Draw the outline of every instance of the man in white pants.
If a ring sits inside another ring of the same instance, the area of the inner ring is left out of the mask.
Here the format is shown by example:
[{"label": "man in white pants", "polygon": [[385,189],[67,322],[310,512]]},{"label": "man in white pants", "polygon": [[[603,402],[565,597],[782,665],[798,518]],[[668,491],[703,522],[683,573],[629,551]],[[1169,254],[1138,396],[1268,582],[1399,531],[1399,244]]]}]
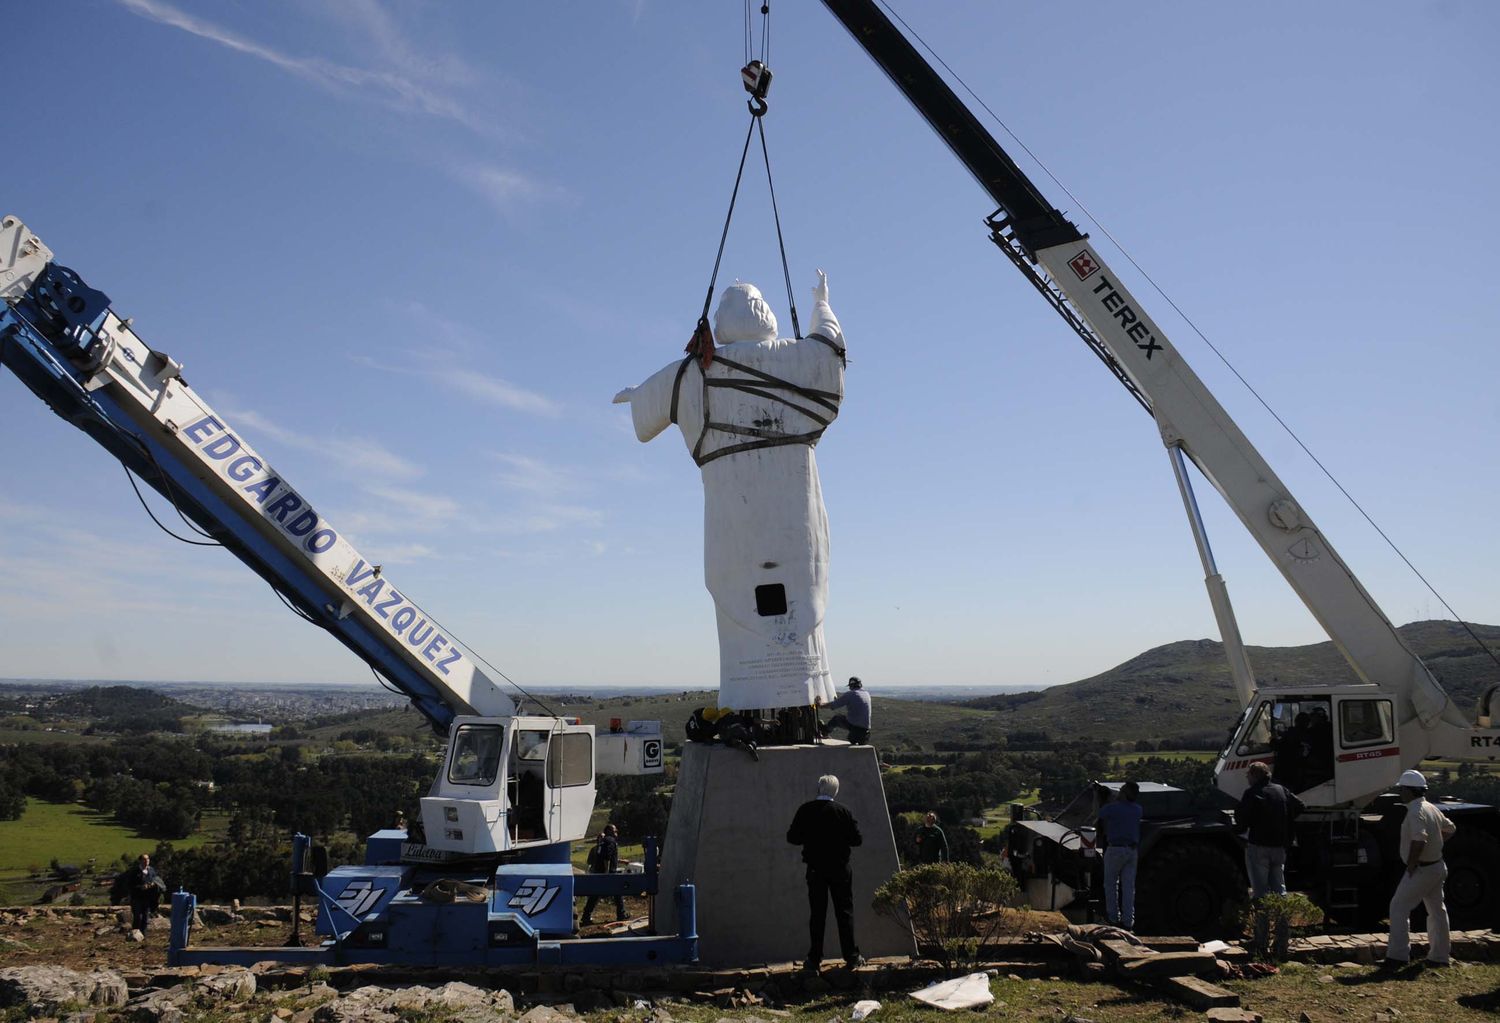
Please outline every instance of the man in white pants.
[{"label": "man in white pants", "polygon": [[1444,842],[1455,833],[1456,827],[1437,807],[1425,800],[1427,781],[1418,770],[1406,770],[1398,781],[1402,800],[1409,806],[1401,827],[1399,848],[1405,859],[1406,869],[1392,897],[1390,905],[1390,931],[1386,955],[1381,967],[1388,970],[1404,968],[1410,961],[1410,914],[1418,904],[1424,904],[1427,912],[1429,945],[1426,962],[1429,966],[1447,967],[1450,963],[1450,943],[1449,922],[1442,889],[1448,872],[1442,856]]}]

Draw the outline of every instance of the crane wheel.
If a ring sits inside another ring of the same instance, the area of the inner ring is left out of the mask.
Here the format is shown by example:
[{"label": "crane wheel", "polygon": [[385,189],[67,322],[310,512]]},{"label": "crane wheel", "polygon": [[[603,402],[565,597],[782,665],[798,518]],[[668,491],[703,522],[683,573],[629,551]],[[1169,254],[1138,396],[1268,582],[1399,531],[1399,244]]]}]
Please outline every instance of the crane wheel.
[{"label": "crane wheel", "polygon": [[1444,858],[1448,867],[1448,875],[1444,888],[1444,896],[1450,919],[1450,925],[1455,929],[1500,928],[1500,837],[1488,832],[1465,828],[1461,822],[1459,833],[1445,845]]},{"label": "crane wheel", "polygon": [[1137,931],[1141,933],[1203,937],[1223,933],[1232,911],[1245,903],[1248,885],[1242,864],[1221,846],[1197,840],[1175,840],[1164,836],[1145,855],[1139,867],[1135,899]]}]

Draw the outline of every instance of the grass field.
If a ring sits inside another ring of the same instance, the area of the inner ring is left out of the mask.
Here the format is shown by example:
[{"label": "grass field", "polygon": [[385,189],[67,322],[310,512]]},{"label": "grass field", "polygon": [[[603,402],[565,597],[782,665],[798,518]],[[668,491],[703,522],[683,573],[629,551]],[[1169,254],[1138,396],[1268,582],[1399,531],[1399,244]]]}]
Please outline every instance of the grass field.
[{"label": "grass field", "polygon": [[1175,750],[1171,751],[1141,752],[1133,752],[1114,754],[1110,755],[1111,762],[1117,760],[1123,765],[1154,757],[1165,759],[1184,759],[1208,762],[1214,761],[1217,756],[1217,752],[1196,750]]},{"label": "grass field", "polygon": [[[53,858],[64,864],[85,867],[93,859],[99,872],[110,871],[120,856],[153,850],[160,840],[141,835],[82,805],[51,803],[32,798],[28,800],[26,811],[19,820],[0,822],[0,903],[33,902],[38,885],[28,880],[35,868],[45,869]],[[205,818],[205,827],[191,837],[171,842],[177,848],[194,848],[211,841],[223,821]]]},{"label": "grass field", "polygon": [[71,731],[55,729],[23,728],[7,728],[0,724],[0,745],[51,744],[95,744],[109,741],[105,737],[79,734],[85,725],[79,725],[79,731]]}]

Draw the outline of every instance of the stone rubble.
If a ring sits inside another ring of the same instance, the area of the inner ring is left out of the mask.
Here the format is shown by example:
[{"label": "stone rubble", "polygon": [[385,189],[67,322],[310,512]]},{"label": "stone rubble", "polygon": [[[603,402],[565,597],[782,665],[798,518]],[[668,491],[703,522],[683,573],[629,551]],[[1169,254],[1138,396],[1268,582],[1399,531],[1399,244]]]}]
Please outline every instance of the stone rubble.
[{"label": "stone rubble", "polygon": [[55,1015],[65,1007],[80,1005],[111,1007],[124,1005],[128,996],[128,988],[123,977],[114,971],[96,971],[85,973],[57,966],[35,966],[0,968],[0,1006],[29,1006],[32,1015]]}]

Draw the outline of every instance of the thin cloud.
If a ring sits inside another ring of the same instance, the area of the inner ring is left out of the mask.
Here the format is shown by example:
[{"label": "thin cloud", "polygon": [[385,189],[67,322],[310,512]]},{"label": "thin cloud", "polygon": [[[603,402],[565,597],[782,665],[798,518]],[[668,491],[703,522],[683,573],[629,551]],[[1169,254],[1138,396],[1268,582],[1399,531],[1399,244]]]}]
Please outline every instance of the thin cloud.
[{"label": "thin cloud", "polygon": [[[377,476],[391,480],[413,480],[423,474],[419,467],[372,440],[360,437],[330,437],[304,434],[284,429],[265,417],[251,410],[235,410],[224,415],[231,425],[244,424],[257,434],[269,437],[283,445],[320,454],[356,474]],[[252,448],[258,447],[255,436],[245,436]]]},{"label": "thin cloud", "polygon": [[569,527],[598,527],[604,524],[604,515],[600,510],[583,506],[554,504],[537,508],[496,522],[494,527],[503,532],[526,533],[546,533]]},{"label": "thin cloud", "polygon": [[491,165],[473,164],[451,170],[455,177],[474,192],[494,210],[503,215],[515,214],[519,209],[547,202],[575,202],[575,196],[563,187],[548,183],[510,168]]},{"label": "thin cloud", "polygon": [[353,67],[317,57],[291,55],[247,38],[222,26],[191,15],[159,0],[115,0],[127,11],[145,19],[174,28],[242,54],[265,62],[319,86],[337,91],[354,91],[394,109],[455,121],[476,132],[487,135],[495,133],[496,127],[492,121],[455,98],[433,89],[405,74]]},{"label": "thin cloud", "polygon": [[432,368],[399,366],[381,362],[362,355],[350,357],[358,364],[383,372],[428,380],[449,391],[456,392],[481,402],[521,412],[552,417],[560,414],[561,408],[556,402],[540,394],[527,390],[499,377],[489,376],[462,367],[442,366]]},{"label": "thin cloud", "polygon": [[446,53],[433,57],[414,50],[409,43],[410,36],[377,0],[328,0],[325,7],[341,20],[352,25],[366,36],[387,60],[415,79],[437,81],[457,85],[470,85],[478,82],[482,77],[456,54]]},{"label": "thin cloud", "polygon": [[389,508],[409,517],[406,522],[408,528],[435,529],[452,522],[459,515],[460,507],[454,500],[439,495],[422,493],[385,486],[372,486],[365,489],[386,504]]},{"label": "thin cloud", "polygon": [[456,369],[440,369],[431,371],[428,375],[442,385],[481,401],[518,411],[553,416],[560,412],[560,407],[553,401],[539,394],[526,390],[497,377],[490,377]]},{"label": "thin cloud", "polygon": [[381,546],[378,552],[381,564],[385,565],[400,564],[410,564],[426,559],[432,558],[436,552],[426,545],[418,543]]},{"label": "thin cloud", "polygon": [[545,496],[553,496],[578,490],[579,483],[570,471],[527,456],[508,454],[495,454],[495,458],[503,467],[499,477],[501,483],[512,489]]}]

